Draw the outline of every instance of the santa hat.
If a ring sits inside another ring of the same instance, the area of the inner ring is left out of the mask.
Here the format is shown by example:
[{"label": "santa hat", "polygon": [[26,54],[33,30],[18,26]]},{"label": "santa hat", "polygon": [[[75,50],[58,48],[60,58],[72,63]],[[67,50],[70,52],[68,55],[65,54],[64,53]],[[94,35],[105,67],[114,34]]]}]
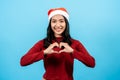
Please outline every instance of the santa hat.
[{"label": "santa hat", "polygon": [[63,15],[69,22],[69,16],[67,10],[64,8],[52,8],[54,9],[50,9],[48,12],[48,18],[49,22],[50,20],[53,16],[58,14]]}]

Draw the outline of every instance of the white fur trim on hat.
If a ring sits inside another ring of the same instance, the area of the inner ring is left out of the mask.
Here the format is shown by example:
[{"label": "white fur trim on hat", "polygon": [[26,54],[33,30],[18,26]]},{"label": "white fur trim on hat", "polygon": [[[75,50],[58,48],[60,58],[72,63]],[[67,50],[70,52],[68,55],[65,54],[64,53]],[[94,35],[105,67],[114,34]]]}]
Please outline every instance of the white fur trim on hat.
[{"label": "white fur trim on hat", "polygon": [[58,14],[63,15],[69,22],[69,16],[67,12],[60,10],[56,10],[52,12],[49,14],[48,20],[50,21],[50,20],[53,16]]}]

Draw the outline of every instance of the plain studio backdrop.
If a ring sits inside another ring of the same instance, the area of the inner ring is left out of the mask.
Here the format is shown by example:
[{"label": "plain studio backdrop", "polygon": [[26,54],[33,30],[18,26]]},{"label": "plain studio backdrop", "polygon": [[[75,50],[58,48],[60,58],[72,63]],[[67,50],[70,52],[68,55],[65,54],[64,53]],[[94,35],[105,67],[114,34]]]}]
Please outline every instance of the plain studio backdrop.
[{"label": "plain studio backdrop", "polygon": [[87,67],[83,64],[77,60],[74,61],[74,80],[120,80],[120,26],[120,0],[0,0],[0,80],[41,80],[43,75],[45,71],[44,70],[43,62],[42,60],[30,65],[25,67],[21,67],[19,62],[21,57],[38,41],[42,39],[46,36],[46,31],[48,24],[48,19],[47,12],[50,8],[59,7],[64,7],[68,10],[70,17],[70,33],[72,37],[78,40],[80,40],[89,52],[96,60],[96,64],[95,68],[91,68]]}]

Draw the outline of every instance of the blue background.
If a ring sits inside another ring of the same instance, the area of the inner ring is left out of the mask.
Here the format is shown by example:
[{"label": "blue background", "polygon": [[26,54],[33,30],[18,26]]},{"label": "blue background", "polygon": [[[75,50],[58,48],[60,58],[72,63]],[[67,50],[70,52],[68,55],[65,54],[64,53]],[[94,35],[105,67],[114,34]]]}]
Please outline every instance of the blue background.
[{"label": "blue background", "polygon": [[46,36],[46,30],[48,23],[48,18],[47,13],[48,9],[56,7],[66,7],[70,15],[70,32],[72,37],[76,39],[80,40],[87,49],[92,56],[96,59],[96,66],[95,68],[91,68],[87,67],[83,64],[77,60],[75,60],[74,67],[74,79],[77,80],[120,80],[120,26],[120,0],[0,0],[0,80],[41,80],[44,72],[43,61],[40,61],[33,64],[25,67],[21,67],[19,62],[21,57],[38,41],[42,39]]}]

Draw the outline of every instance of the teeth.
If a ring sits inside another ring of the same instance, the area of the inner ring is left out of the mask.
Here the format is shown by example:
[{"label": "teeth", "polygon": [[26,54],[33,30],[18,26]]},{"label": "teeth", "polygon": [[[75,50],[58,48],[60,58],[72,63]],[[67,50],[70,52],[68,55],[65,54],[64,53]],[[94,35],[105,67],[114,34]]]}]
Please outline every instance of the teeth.
[{"label": "teeth", "polygon": [[60,32],[62,29],[62,27],[54,27],[54,29],[58,32]]},{"label": "teeth", "polygon": [[54,29],[57,31],[61,31],[61,29]]},{"label": "teeth", "polygon": [[60,31],[60,29],[55,30],[58,31]]}]

